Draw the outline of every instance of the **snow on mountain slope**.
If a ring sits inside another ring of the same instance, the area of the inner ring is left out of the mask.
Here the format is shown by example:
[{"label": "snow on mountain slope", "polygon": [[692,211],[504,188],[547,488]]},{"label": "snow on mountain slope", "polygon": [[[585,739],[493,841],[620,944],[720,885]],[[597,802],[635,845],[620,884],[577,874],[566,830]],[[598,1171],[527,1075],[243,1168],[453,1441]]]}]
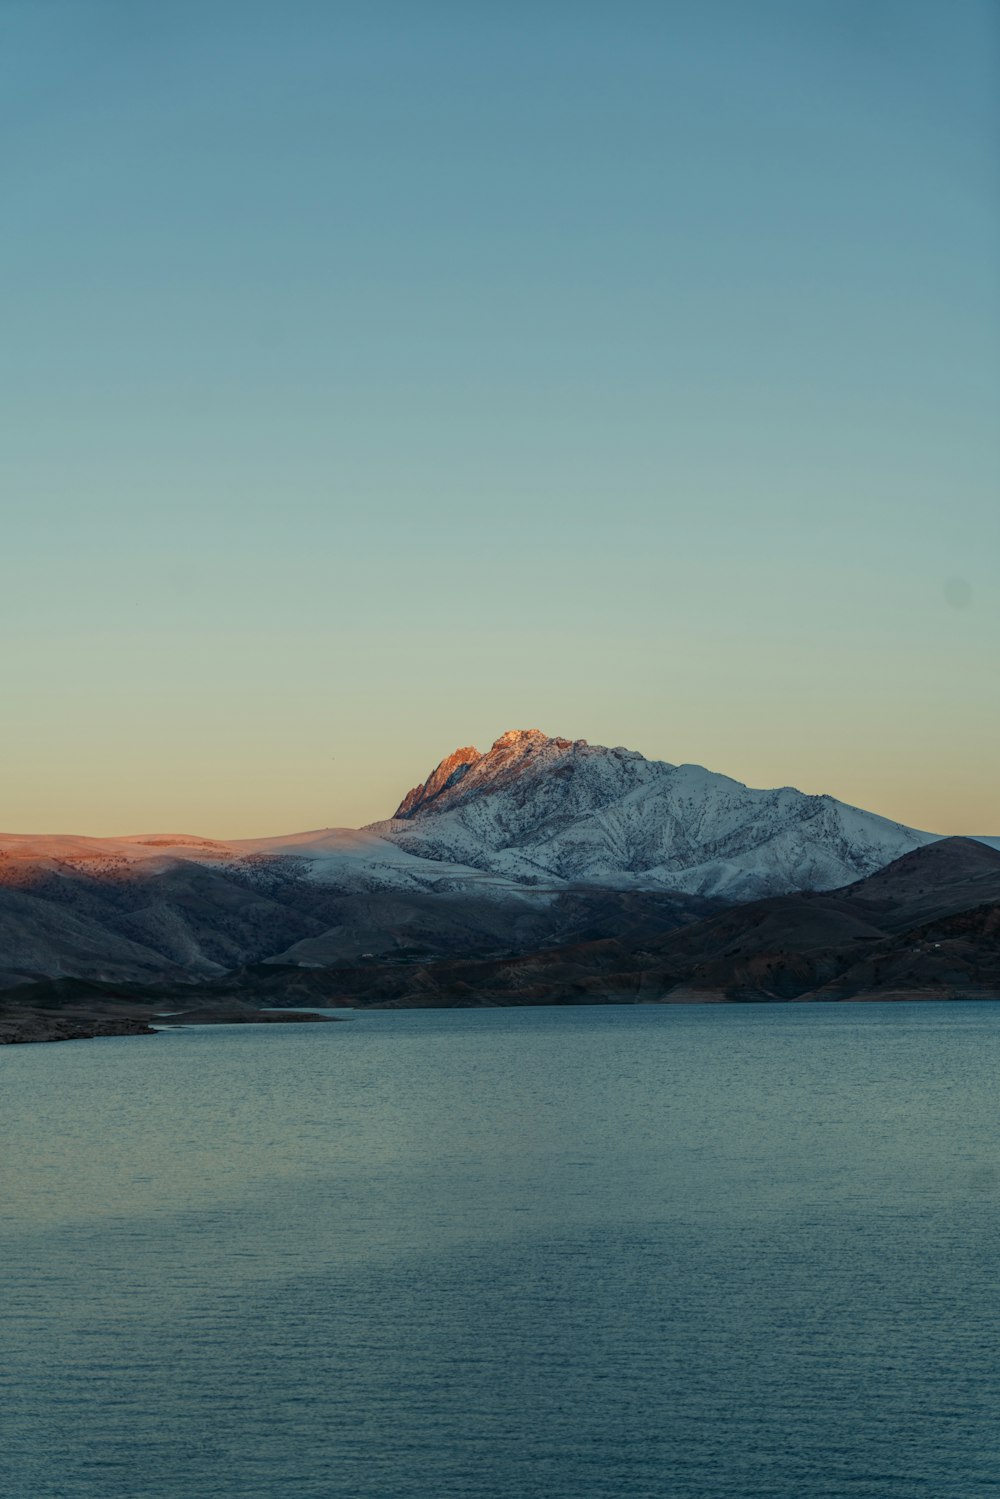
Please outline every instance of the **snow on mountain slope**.
[{"label": "snow on mountain slope", "polygon": [[501,873],[453,859],[444,864],[438,859],[427,858],[369,830],[335,829],[264,839],[235,841],[229,845],[234,857],[254,865],[268,864],[273,860],[295,858],[309,879],[358,891],[396,890],[432,891],[438,894],[480,894],[524,900],[529,894],[522,884]]},{"label": "snow on mountain slope", "polygon": [[267,884],[269,875],[280,868],[287,872],[294,861],[297,876],[350,891],[433,891],[438,894],[478,894],[537,901],[541,892],[530,892],[522,883],[478,867],[465,867],[459,862],[424,858],[370,831],[339,827],[267,838],[222,841],[181,834],[145,834],[114,838],[97,838],[78,835],[0,834],[0,885],[12,883],[18,873],[32,867],[54,874],[86,873],[118,877],[155,876],[182,860],[240,873],[244,882]]},{"label": "snow on mountain slope", "polygon": [[485,755],[468,746],[454,752],[404,798],[393,818],[362,829],[324,829],[272,838],[221,841],[184,834],[147,834],[105,839],[71,836],[0,835],[0,886],[12,883],[29,864],[55,875],[79,873],[152,877],[184,860],[232,871],[243,884],[265,891],[273,880],[303,879],[349,892],[409,891],[543,904],[567,884],[589,884],[745,899],[797,890],[840,888],[937,837],[822,796],[808,796],[790,787],[761,791],[697,766],[647,760],[636,751],[548,737],[536,729],[503,734]]},{"label": "snow on mountain slope", "polygon": [[697,766],[650,761],[634,751],[548,737],[536,729],[505,733],[485,755],[467,747],[442,761],[425,783],[406,795],[394,818],[367,829],[422,859],[456,862],[530,884],[552,880],[650,888],[744,899],[794,890],[837,888],[936,838],[823,796],[808,796],[790,787],[759,791]]}]

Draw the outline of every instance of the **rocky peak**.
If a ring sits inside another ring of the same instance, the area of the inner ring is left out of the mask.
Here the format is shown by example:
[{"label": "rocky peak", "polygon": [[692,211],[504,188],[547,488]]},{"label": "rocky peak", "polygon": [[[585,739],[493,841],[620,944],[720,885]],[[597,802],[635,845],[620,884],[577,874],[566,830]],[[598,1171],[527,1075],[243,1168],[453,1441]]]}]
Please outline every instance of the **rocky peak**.
[{"label": "rocky peak", "polygon": [[494,742],[490,753],[511,748],[518,749],[526,749],[551,743],[564,747],[569,747],[570,741],[562,739],[551,739],[539,729],[508,730]]},{"label": "rocky peak", "polygon": [[409,792],[395,813],[395,819],[408,820],[426,811],[439,811],[471,796],[506,785],[536,771],[541,771],[588,747],[585,740],[571,741],[564,738],[551,738],[538,729],[512,729],[501,735],[484,755],[472,747],[459,749],[440,762],[425,782]]},{"label": "rocky peak", "polygon": [[475,747],[469,746],[458,749],[439,763],[425,782],[411,789],[403,799],[394,815],[398,819],[407,819],[412,817],[446,790],[462,779],[472,765],[482,758]]}]

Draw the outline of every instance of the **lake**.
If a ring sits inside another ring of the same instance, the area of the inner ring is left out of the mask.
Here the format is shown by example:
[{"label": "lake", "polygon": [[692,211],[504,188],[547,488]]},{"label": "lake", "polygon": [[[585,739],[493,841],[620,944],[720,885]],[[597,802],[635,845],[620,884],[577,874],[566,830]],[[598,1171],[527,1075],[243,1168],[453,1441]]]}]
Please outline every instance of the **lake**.
[{"label": "lake", "polygon": [[1000,1490],[1000,1109],[1000,1004],[614,1007],[360,1013],[343,1025],[196,1028],[139,1038],[5,1048],[0,1054],[3,1163],[0,1208],[0,1492],[12,1499],[609,1499],[913,1499],[977,1499]]}]

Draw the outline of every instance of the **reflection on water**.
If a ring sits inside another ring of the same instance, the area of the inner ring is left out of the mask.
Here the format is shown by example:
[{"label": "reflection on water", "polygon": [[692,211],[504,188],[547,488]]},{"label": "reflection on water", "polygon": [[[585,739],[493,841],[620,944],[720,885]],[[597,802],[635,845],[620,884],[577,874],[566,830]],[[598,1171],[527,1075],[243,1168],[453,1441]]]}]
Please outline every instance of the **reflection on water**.
[{"label": "reflection on water", "polygon": [[3,1266],[0,1491],[22,1499],[198,1499],[296,1495],[351,1499],[543,1499],[781,1499],[932,1495],[976,1499],[999,1486],[996,1274],[999,1006],[614,1008],[361,1014],[343,1026],[207,1028],[136,1039],[6,1049],[0,1056],[4,1144],[0,1239]]}]

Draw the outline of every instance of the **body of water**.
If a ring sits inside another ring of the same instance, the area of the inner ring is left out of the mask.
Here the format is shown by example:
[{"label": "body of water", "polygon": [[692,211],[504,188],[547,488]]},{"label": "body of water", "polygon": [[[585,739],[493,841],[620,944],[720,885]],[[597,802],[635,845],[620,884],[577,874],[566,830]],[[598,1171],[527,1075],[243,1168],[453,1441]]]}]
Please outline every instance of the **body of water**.
[{"label": "body of water", "polygon": [[9,1048],[0,1053],[0,1287],[0,1490],[7,1499],[797,1499],[977,1499],[1000,1490],[1000,1156],[1000,1005],[932,1004],[891,1006],[613,1007],[359,1014],[342,1025],[201,1028],[140,1038]]}]

